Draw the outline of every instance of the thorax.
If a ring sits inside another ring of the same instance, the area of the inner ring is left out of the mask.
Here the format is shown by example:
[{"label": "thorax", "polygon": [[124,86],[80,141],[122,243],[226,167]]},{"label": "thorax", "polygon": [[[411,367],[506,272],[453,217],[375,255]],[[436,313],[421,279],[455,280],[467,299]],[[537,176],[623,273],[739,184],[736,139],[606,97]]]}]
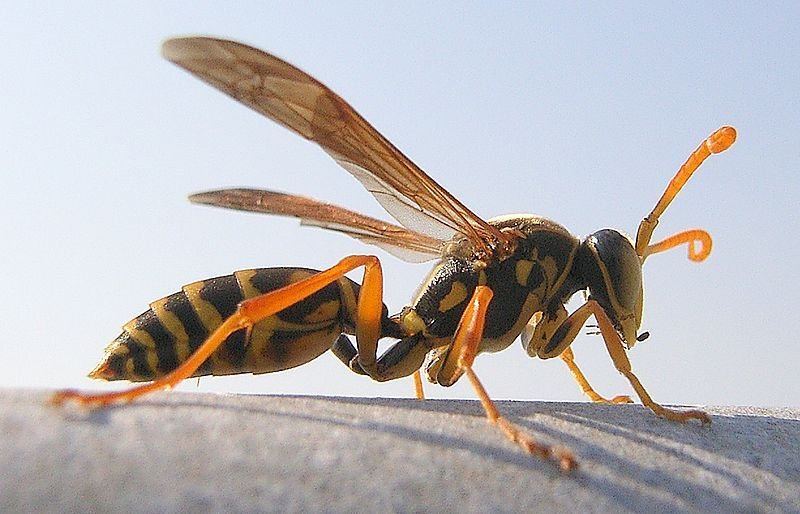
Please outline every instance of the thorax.
[{"label": "thorax", "polygon": [[519,236],[515,252],[502,261],[484,262],[473,260],[465,256],[463,241],[454,240],[422,284],[410,306],[405,308],[399,317],[405,331],[410,334],[422,332],[433,346],[449,344],[461,317],[477,285],[487,285],[493,290],[494,296],[487,312],[481,351],[498,351],[508,346],[517,336],[534,313],[541,310],[559,290],[569,274],[579,243],[564,227],[544,218],[528,215],[513,215],[488,220],[492,225],[504,230],[514,230]]}]

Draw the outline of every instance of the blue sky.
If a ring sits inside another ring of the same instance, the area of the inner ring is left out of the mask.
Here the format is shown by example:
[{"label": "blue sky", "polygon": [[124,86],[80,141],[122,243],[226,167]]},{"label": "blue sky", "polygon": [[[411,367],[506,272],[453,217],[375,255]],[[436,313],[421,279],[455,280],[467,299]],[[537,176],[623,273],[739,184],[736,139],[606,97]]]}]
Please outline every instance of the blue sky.
[{"label": "blue sky", "polygon": [[[346,254],[373,252],[384,258],[386,301],[395,312],[408,302],[429,267],[406,264],[345,237],[297,226],[294,221],[192,206],[185,199],[192,192],[228,186],[265,187],[325,199],[374,216],[388,217],[361,186],[317,148],[253,113],[160,58],[160,41],[174,35],[205,34],[238,39],[283,57],[328,84],[433,177],[482,217],[525,211],[550,217],[580,236],[608,226],[634,233],[679,165],[706,135],[723,124],[735,125],[740,137],[732,149],[709,160],[663,217],[655,239],[692,226],[710,230],[716,246],[703,264],[690,264],[682,250],[650,258],[645,269],[645,328],[652,337],[629,352],[634,369],[657,402],[694,404],[799,405],[797,365],[800,355],[795,317],[798,242],[800,38],[794,25],[800,13],[795,4],[676,4],[652,8],[621,2],[595,6],[555,3],[374,6],[366,3],[238,3],[234,6],[195,2],[85,3],[69,6],[30,2],[5,9],[0,25],[0,172],[2,307],[5,334],[0,345],[0,386],[104,387],[84,378],[123,323],[183,284],[245,268],[290,265],[325,268]],[[328,354],[307,366],[274,375],[203,379],[180,386],[188,390],[382,396],[410,396],[410,380],[380,385],[350,373]],[[517,343],[501,354],[479,357],[476,369],[494,398],[581,400],[582,396],[561,362],[530,360]],[[616,373],[598,337],[581,335],[572,348],[594,386],[607,395],[630,393],[627,383]],[[450,388],[426,387],[433,397],[473,397],[467,383]]]}]

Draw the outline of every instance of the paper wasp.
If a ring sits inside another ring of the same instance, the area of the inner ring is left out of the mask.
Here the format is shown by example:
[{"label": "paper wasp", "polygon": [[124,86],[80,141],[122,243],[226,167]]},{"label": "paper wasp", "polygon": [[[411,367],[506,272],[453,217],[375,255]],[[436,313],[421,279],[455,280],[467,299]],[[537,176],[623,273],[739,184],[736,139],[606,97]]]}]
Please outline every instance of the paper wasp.
[{"label": "paper wasp", "polygon": [[[398,226],[308,198],[263,190],[237,189],[214,191],[190,196],[193,202],[300,218],[302,223],[344,233],[414,263],[434,259],[438,261],[410,305],[392,317],[383,303],[381,264],[375,256],[352,255],[324,271],[284,268],[247,270],[185,286],[181,291],[152,303],[147,311],[124,326],[122,334],[107,348],[103,361],[89,376],[109,380],[123,379],[150,382],[118,392],[95,395],[63,390],[53,398],[57,404],[69,399],[89,406],[131,400],[150,391],[172,387],[185,378],[209,374],[260,373],[285,369],[308,362],[330,349],[354,372],[382,381],[413,375],[421,399],[420,369],[424,367],[429,381],[448,387],[466,374],[492,423],[530,453],[555,462],[566,472],[577,464],[569,451],[539,444],[498,412],[472,368],[477,353],[505,350],[519,335],[529,356],[545,359],[561,356],[592,401],[629,402],[627,395],[607,400],[595,393],[575,363],[570,346],[590,316],[594,316],[614,365],[629,381],[642,402],[657,415],[676,421],[711,421],[702,410],[674,411],[653,401],[633,372],[625,350],[636,344],[643,308],[642,264],[648,256],[686,243],[691,260],[705,260],[711,249],[711,236],[703,230],[687,230],[655,244],[649,243],[660,216],[704,159],[729,147],[737,135],[732,127],[722,127],[706,139],[681,167],[651,213],[640,224],[634,244],[617,230],[602,229],[581,240],[551,220],[527,214],[484,220],[472,212],[413,163],[330,89],[299,69],[271,55],[236,42],[207,38],[179,38],[164,42],[163,56],[235,99],[321,147],[360,182],[402,226]],[[569,315],[563,305],[578,291],[589,292],[585,303]],[[398,340],[378,358],[378,341],[384,337]],[[364,267],[361,285],[344,276],[350,271]]]}]

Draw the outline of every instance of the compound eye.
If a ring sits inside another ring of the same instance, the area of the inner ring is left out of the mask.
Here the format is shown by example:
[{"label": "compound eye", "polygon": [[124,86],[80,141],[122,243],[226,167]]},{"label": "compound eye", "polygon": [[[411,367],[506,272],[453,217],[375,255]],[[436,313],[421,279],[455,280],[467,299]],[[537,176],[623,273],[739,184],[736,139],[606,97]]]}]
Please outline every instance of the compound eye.
[{"label": "compound eye", "polygon": [[592,296],[607,312],[615,324],[625,332],[626,340],[630,337],[632,342],[641,319],[642,291],[642,281],[641,262],[629,239],[615,230],[604,229],[589,236],[584,243],[582,263],[587,284]]}]

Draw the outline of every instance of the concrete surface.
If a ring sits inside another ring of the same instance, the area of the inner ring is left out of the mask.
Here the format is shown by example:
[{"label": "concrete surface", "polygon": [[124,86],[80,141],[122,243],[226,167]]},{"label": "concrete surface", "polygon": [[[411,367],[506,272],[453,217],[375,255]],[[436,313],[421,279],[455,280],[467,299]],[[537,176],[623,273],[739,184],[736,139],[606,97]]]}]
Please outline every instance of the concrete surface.
[{"label": "concrete surface", "polygon": [[0,512],[429,512],[434,511],[492,512],[800,512],[800,409],[707,408],[715,418],[711,426],[681,425],[658,419],[640,405],[598,405],[582,403],[499,402],[502,412],[541,440],[570,446],[581,463],[574,475],[562,476],[553,465],[528,457],[486,423],[480,405],[474,401],[344,398],[158,393],[130,405],[89,412],[74,408],[60,409],[44,405],[48,391],[0,390]]}]

